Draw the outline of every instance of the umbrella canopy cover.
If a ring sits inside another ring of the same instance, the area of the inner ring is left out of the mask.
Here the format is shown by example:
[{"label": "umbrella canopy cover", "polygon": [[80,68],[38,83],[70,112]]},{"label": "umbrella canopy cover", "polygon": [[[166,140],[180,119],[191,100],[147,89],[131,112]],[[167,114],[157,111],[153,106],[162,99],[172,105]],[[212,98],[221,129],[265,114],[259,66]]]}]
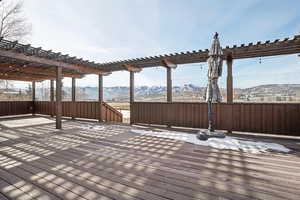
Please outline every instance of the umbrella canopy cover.
[{"label": "umbrella canopy cover", "polygon": [[222,98],[219,88],[218,83],[218,79],[222,74],[223,57],[223,53],[220,44],[218,37],[218,34],[216,33],[210,50],[208,54],[209,56],[208,61],[207,59],[208,65],[208,84],[206,92],[206,101],[209,102],[221,102]]}]

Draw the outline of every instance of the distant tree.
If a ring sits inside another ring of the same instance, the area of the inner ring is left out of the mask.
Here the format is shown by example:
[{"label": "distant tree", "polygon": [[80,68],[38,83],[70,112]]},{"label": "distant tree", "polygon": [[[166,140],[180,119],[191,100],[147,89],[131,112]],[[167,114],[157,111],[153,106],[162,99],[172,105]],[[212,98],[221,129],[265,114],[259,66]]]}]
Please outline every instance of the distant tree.
[{"label": "distant tree", "polygon": [[3,37],[9,40],[24,40],[26,36],[30,35],[31,31],[31,25],[26,19],[23,15],[23,2],[21,1],[1,0],[3,1],[0,0],[0,37]]}]

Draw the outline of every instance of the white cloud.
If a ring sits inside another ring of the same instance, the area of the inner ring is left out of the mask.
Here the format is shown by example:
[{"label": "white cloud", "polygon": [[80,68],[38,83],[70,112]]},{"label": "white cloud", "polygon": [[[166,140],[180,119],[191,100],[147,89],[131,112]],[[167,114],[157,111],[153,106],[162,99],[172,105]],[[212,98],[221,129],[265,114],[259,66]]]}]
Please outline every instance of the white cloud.
[{"label": "white cloud", "polygon": [[[187,2],[174,0],[161,1],[157,0],[148,1],[144,0],[114,0],[110,1],[98,0],[75,0],[71,1],[63,0],[54,3],[50,0],[25,0],[25,13],[32,24],[34,30],[30,41],[33,45],[56,51],[99,62],[103,62],[183,51],[209,48],[212,32],[220,31],[221,41],[224,46],[249,42],[286,37],[288,35],[293,35],[299,26],[299,3],[289,4],[279,1],[274,1],[272,5],[257,0],[241,1],[237,0],[230,3],[221,1],[200,1],[196,0]],[[148,69],[136,76],[136,85],[165,85],[165,71],[155,69]],[[180,85],[189,81],[202,85],[203,75],[196,70],[183,70],[182,78],[177,75],[176,84]],[[128,85],[128,72],[117,72],[103,79],[106,86],[119,85]],[[97,76],[90,76],[77,82],[82,86],[97,85]],[[240,71],[241,78],[245,72],[244,68],[249,69],[246,62],[235,71]],[[291,70],[295,70],[296,63],[294,59],[289,65]],[[253,84],[250,79],[245,77],[244,85]],[[256,80],[257,83],[265,81],[264,77],[258,76],[261,80]],[[252,66],[252,69],[258,69],[259,66]],[[278,80],[271,77],[270,82]],[[70,83],[65,81],[67,85]]]}]

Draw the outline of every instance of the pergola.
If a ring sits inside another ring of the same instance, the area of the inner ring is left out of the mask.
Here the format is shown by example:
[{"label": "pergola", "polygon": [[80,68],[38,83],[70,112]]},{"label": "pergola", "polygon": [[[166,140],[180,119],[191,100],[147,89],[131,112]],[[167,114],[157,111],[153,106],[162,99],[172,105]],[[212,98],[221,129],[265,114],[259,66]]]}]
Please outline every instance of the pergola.
[{"label": "pergola", "polygon": [[67,55],[64,55],[59,52],[57,53],[50,50],[47,51],[42,49],[41,47],[37,48],[18,43],[18,41],[10,41],[0,38],[0,79],[10,80],[27,81],[32,82],[33,95],[31,100],[35,101],[35,82],[46,80],[50,80],[50,97],[51,101],[54,101],[54,80],[56,80],[56,128],[60,129],[61,127],[62,106],[61,101],[61,89],[62,85],[61,82],[63,77],[72,77],[72,101],[75,101],[75,79],[84,77],[84,75],[91,74],[99,74],[99,87],[101,92],[99,92],[99,101],[101,104],[103,100],[102,77],[103,75],[107,75],[111,72],[99,69],[99,64]]},{"label": "pergola", "polygon": [[[72,101],[75,101],[75,79],[80,78],[88,74],[99,74],[99,101],[101,106],[103,99],[103,75],[107,75],[115,71],[126,70],[130,72],[130,104],[134,103],[134,73],[139,72],[144,68],[161,66],[167,68],[167,102],[172,102],[172,69],[176,68],[178,64],[185,64],[202,62],[206,62],[208,55],[208,49],[189,52],[185,52],[126,60],[104,63],[97,63],[63,54],[59,52],[55,52],[44,50],[41,47],[37,48],[27,45],[21,44],[16,41],[10,41],[0,38],[0,79],[10,80],[29,81],[33,82],[33,91],[35,91],[35,81],[51,80],[50,95],[51,101],[54,101],[54,80],[56,80],[56,128],[61,129],[62,104],[61,99],[61,82],[63,77],[72,77]],[[300,53],[300,35],[297,35],[290,39],[286,38],[282,40],[277,39],[273,41],[269,41],[246,44],[227,46],[223,50],[227,65],[227,103],[233,103],[233,97],[232,65],[234,59],[252,58],[259,57],[281,55]],[[33,100],[35,100],[35,92],[33,92]],[[100,108],[100,113],[103,111]]]}]

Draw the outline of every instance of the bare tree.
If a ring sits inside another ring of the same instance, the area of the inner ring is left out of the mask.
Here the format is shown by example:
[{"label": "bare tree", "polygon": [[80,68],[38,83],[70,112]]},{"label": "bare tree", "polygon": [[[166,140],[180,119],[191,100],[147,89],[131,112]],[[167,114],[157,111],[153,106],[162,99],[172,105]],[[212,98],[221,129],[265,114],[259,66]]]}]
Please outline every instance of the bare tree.
[{"label": "bare tree", "polygon": [[[22,41],[26,40],[26,36],[30,35],[31,31],[31,24],[27,22],[25,17],[23,15],[23,3],[22,1],[4,0],[0,0],[0,37],[4,37],[5,39],[12,40],[17,40]],[[10,81],[4,80],[0,80],[0,87],[4,88],[6,89],[11,88],[15,85]]]},{"label": "bare tree", "polygon": [[23,15],[23,2],[21,1],[1,0],[3,1],[0,0],[0,37],[3,37],[9,40],[24,40],[26,36],[28,36],[31,32],[31,24],[27,22],[25,17]]}]

